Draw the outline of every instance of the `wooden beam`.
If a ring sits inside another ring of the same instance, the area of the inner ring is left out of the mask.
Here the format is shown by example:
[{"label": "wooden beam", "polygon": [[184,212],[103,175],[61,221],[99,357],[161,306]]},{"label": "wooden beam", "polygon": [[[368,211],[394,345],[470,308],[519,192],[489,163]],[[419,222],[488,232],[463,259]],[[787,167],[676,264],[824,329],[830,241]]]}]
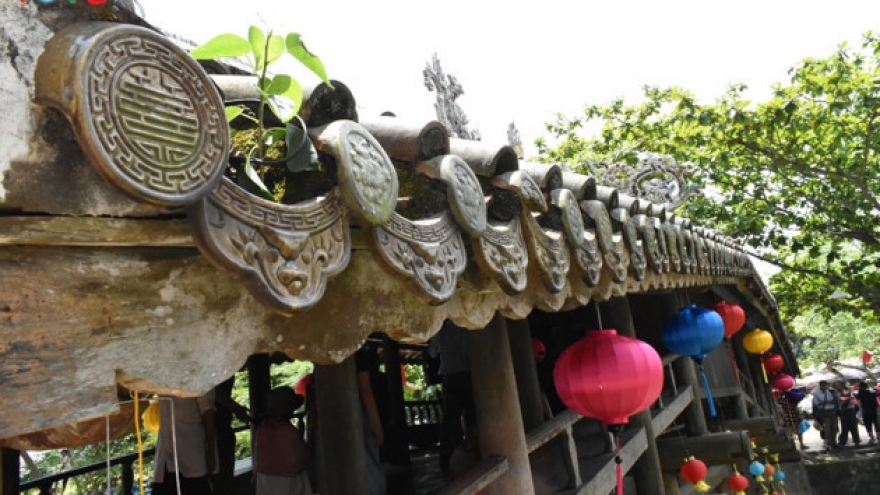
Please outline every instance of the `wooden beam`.
[{"label": "wooden beam", "polygon": [[0,245],[121,247],[130,246],[155,247],[194,247],[189,225],[185,219],[143,219],[98,217],[0,216]]},{"label": "wooden beam", "polygon": [[660,412],[653,417],[652,421],[654,433],[658,436],[663,433],[688,406],[693,399],[693,391],[692,387],[688,386],[678,390],[679,392],[672,401],[668,402],[661,410]]},{"label": "wooden beam", "polygon": [[697,437],[688,437],[672,436],[657,439],[657,446],[661,453],[661,462],[663,470],[670,472],[679,470],[684,459],[693,455],[708,465],[716,465],[729,464],[736,459],[750,459],[753,453],[748,432],[744,431],[731,432],[713,433]]},{"label": "wooden beam", "polygon": [[573,425],[582,419],[582,417],[570,410],[565,410],[540,426],[528,432],[526,439],[529,454],[533,452],[557,436],[563,433]]},{"label": "wooden beam", "polygon": [[439,491],[437,495],[470,495],[478,493],[489,485],[507,471],[509,467],[507,459],[502,457],[494,456],[483,460],[477,464],[466,473],[459,477]]},{"label": "wooden beam", "polygon": [[[576,489],[575,495],[593,495],[610,493],[616,486],[616,465],[613,454],[589,463],[595,469],[586,469],[583,476],[588,481]],[[632,433],[625,432],[626,439],[622,442],[620,456],[623,461],[622,466],[624,474],[629,471],[647,447],[647,439],[644,428],[639,428]],[[594,463],[598,463],[598,469],[596,467]]]}]

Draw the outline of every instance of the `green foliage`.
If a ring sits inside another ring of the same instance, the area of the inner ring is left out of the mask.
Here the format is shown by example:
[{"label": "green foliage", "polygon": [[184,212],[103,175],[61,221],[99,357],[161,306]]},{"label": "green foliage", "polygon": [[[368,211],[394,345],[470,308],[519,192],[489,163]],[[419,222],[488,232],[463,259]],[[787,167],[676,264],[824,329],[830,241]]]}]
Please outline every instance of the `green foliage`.
[{"label": "green foliage", "polygon": [[[236,176],[240,184],[251,192],[270,200],[277,199],[265,182],[259,166],[267,156],[267,148],[274,143],[288,144],[287,135],[299,131],[298,137],[303,135],[303,130],[290,123],[302,106],[303,91],[299,82],[289,74],[269,74],[269,66],[279,61],[286,52],[331,86],[321,60],[307,49],[298,33],[290,33],[286,37],[264,32],[256,26],[250,26],[247,39],[230,33],[218,35],[190,52],[193,57],[200,60],[214,60],[224,58],[249,56],[247,59],[251,69],[257,76],[255,89],[260,96],[256,116],[241,104],[226,109],[227,120],[231,121],[242,116],[254,122],[258,130],[256,136],[244,152],[245,160],[241,170]],[[289,171],[314,170],[318,169],[317,154],[307,139],[306,145],[285,162]],[[266,106],[285,127],[264,129]]]},{"label": "green foliage", "polygon": [[831,315],[818,312],[813,312],[796,317],[791,321],[790,329],[796,333],[804,344],[804,355],[799,361],[802,366],[812,366],[820,369],[833,364],[843,361],[861,362],[860,357],[863,351],[867,350],[872,351],[880,348],[880,326],[860,320],[848,313],[841,312]]},{"label": "green foliage", "polygon": [[[560,116],[546,127],[555,143],[538,140],[539,152],[543,161],[567,163],[576,169],[593,160],[634,160],[634,150],[653,151],[697,164],[704,172],[692,179],[707,192],[686,205],[681,214],[735,238],[755,255],[784,269],[770,281],[784,317],[788,318],[820,306],[830,312],[845,311],[875,322],[880,309],[880,177],[878,104],[880,100],[880,39],[868,32],[858,52],[844,45],[825,59],[807,58],[789,71],[789,83],[775,85],[769,101],[754,103],[745,99],[744,85],[734,85],[714,103],[700,103],[685,89],[646,87],[642,103],[629,104],[620,98],[607,105],[589,105],[579,117]],[[586,136],[598,123],[599,129],[595,136]]]}]

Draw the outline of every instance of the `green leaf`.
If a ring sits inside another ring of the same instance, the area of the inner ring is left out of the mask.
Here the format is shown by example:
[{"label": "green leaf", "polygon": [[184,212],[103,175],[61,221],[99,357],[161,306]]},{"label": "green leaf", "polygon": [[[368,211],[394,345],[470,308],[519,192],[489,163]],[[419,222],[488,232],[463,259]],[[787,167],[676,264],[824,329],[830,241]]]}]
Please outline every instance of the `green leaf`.
[{"label": "green leaf", "polygon": [[244,166],[244,170],[247,181],[243,183],[241,182],[238,184],[240,185],[250,192],[271,201],[274,201],[274,197],[265,185],[259,175],[253,167],[249,155],[246,159]]},{"label": "green leaf", "polygon": [[304,137],[304,130],[293,124],[287,123],[287,135],[286,142],[288,150],[294,150],[299,146],[303,139],[306,141],[296,154],[290,157],[286,163],[287,169],[291,172],[311,171],[320,170],[317,152],[307,136]]},{"label": "green leaf", "polygon": [[262,137],[263,142],[270,145],[276,142],[282,141],[286,141],[288,133],[286,128],[277,127],[273,127],[265,131]]},{"label": "green leaf", "polygon": [[271,64],[280,58],[285,52],[285,42],[284,38],[278,35],[270,35],[267,50],[266,65]]},{"label": "green leaf", "polygon": [[287,35],[286,41],[287,51],[309,69],[322,79],[327,85],[332,87],[327,76],[325,69],[321,60],[307,49],[301,39],[299,33],[291,33]]},{"label": "green leaf", "polygon": [[266,48],[266,37],[262,30],[256,26],[250,26],[248,34],[249,44],[255,63],[255,70],[259,71],[263,69],[264,65]]},{"label": "green leaf", "polygon": [[267,95],[282,97],[290,101],[293,107],[288,115],[281,115],[280,109],[270,99],[270,106],[277,117],[284,123],[289,122],[296,114],[299,110],[302,104],[303,92],[299,83],[289,75],[279,74],[274,77],[266,90]]},{"label": "green leaf", "polygon": [[242,105],[236,105],[234,106],[229,106],[225,107],[225,111],[227,122],[230,122],[243,113],[244,109]]},{"label": "green leaf", "polygon": [[190,53],[192,57],[199,60],[214,59],[228,57],[238,57],[243,56],[251,51],[251,46],[249,42],[238,35],[227,33],[215,37],[204,44],[192,50]]}]

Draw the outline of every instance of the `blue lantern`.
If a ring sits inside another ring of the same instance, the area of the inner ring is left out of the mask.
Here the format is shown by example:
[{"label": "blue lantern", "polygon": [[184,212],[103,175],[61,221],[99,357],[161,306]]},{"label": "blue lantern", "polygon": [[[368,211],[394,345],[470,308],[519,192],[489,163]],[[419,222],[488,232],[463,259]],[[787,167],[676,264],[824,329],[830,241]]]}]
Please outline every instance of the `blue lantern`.
[{"label": "blue lantern", "polygon": [[777,470],[774,474],[774,481],[779,482],[781,482],[785,480],[785,474],[782,470]]},{"label": "blue lantern", "polygon": [[755,477],[756,481],[760,482],[764,482],[763,474],[765,471],[764,465],[757,461],[753,461],[749,466],[749,471],[751,475]]},{"label": "blue lantern", "polygon": [[716,411],[706,375],[701,362],[706,356],[710,352],[721,343],[725,335],[724,323],[721,317],[717,312],[691,304],[683,308],[665,324],[663,331],[662,339],[667,348],[678,354],[689,356],[698,363],[703,384],[706,391],[710,413],[714,418]]}]

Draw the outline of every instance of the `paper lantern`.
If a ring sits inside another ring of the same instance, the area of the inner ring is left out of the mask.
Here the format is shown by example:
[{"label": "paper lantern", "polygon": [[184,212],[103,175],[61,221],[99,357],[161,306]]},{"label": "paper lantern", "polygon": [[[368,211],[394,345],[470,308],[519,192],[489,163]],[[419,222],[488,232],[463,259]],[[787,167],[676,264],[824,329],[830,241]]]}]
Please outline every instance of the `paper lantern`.
[{"label": "paper lantern", "polygon": [[794,404],[798,404],[804,399],[806,395],[806,391],[802,388],[797,388],[799,389],[792,388],[785,393],[787,399],[789,403]]},{"label": "paper lantern", "polygon": [[148,406],[142,414],[142,419],[144,427],[146,430],[152,433],[158,433],[160,428],[160,414],[159,405],[157,400],[151,400]]},{"label": "paper lantern", "polygon": [[313,377],[312,373],[305,375],[296,382],[294,389],[296,393],[304,398],[306,397],[307,389],[312,383]]},{"label": "paper lantern", "polygon": [[[773,342],[773,337],[771,333],[765,330],[757,328],[748,333],[743,338],[743,345],[746,350],[747,351],[754,354],[763,354],[772,348]],[[765,383],[768,383],[767,373],[762,360],[762,370]]]},{"label": "paper lantern", "polygon": [[695,488],[698,492],[705,493],[711,490],[711,488],[704,480],[708,473],[707,466],[701,461],[696,459],[692,456],[685,460],[684,464],[680,467],[680,474],[683,479],[693,484]]},{"label": "paper lantern", "polygon": [[763,354],[771,349],[774,341],[771,332],[757,328],[743,336],[743,347],[749,352],[755,354]]},{"label": "paper lantern", "polygon": [[711,308],[717,312],[722,319],[724,324],[724,337],[728,339],[741,330],[746,320],[746,316],[744,310],[738,305],[729,303],[722,300]]},{"label": "paper lantern", "polygon": [[757,461],[753,461],[749,466],[749,471],[751,475],[755,477],[755,478],[759,483],[764,481],[764,478],[762,476],[764,472],[764,465]]},{"label": "paper lantern", "polygon": [[719,314],[714,311],[691,304],[682,309],[668,321],[664,327],[662,336],[664,344],[672,351],[678,354],[689,356],[697,360],[703,359],[710,352],[721,343],[724,337],[724,324]]},{"label": "paper lantern", "polygon": [[546,354],[546,347],[543,341],[536,338],[532,338],[532,344],[533,354],[536,361],[541,361],[545,358]]},{"label": "paper lantern", "polygon": [[664,376],[661,358],[651,346],[637,339],[621,336],[613,329],[592,330],[582,339],[569,346],[559,357],[554,368],[554,381],[559,397],[568,408],[583,416],[599,420],[614,434],[617,451],[617,487],[619,495],[623,493],[622,468],[619,453],[619,434],[629,417],[649,407],[658,397],[662,389]]},{"label": "paper lantern", "polygon": [[785,480],[785,475],[784,471],[780,470],[777,470],[774,475],[774,481],[779,482],[781,482]]},{"label": "paper lantern", "polygon": [[737,473],[728,478],[728,486],[734,491],[736,495],[745,495],[745,490],[747,490],[749,486],[749,483],[747,478],[741,474]]},{"label": "paper lantern", "polygon": [[869,351],[865,351],[864,350],[861,356],[862,361],[866,364],[870,363],[873,357],[873,354]]},{"label": "paper lantern", "polygon": [[772,374],[770,375],[777,373],[783,369],[785,363],[783,358],[780,354],[767,352],[761,356],[762,363],[767,373]]},{"label": "paper lantern", "polygon": [[782,392],[786,392],[789,390],[791,390],[794,385],[794,379],[789,374],[781,373],[776,375],[773,379],[771,383],[772,388],[778,390]]},{"label": "paper lantern", "polygon": [[763,475],[768,478],[772,478],[775,474],[776,470],[772,464],[768,463],[767,462],[764,466],[764,471]]},{"label": "paper lantern", "polygon": [[705,372],[702,365],[702,361],[706,356],[710,352],[721,343],[724,337],[724,323],[717,312],[691,304],[682,309],[667,322],[663,329],[662,338],[665,345],[672,351],[678,354],[689,356],[699,364],[701,377],[706,391],[710,414],[713,418],[716,414],[714,402]]}]

